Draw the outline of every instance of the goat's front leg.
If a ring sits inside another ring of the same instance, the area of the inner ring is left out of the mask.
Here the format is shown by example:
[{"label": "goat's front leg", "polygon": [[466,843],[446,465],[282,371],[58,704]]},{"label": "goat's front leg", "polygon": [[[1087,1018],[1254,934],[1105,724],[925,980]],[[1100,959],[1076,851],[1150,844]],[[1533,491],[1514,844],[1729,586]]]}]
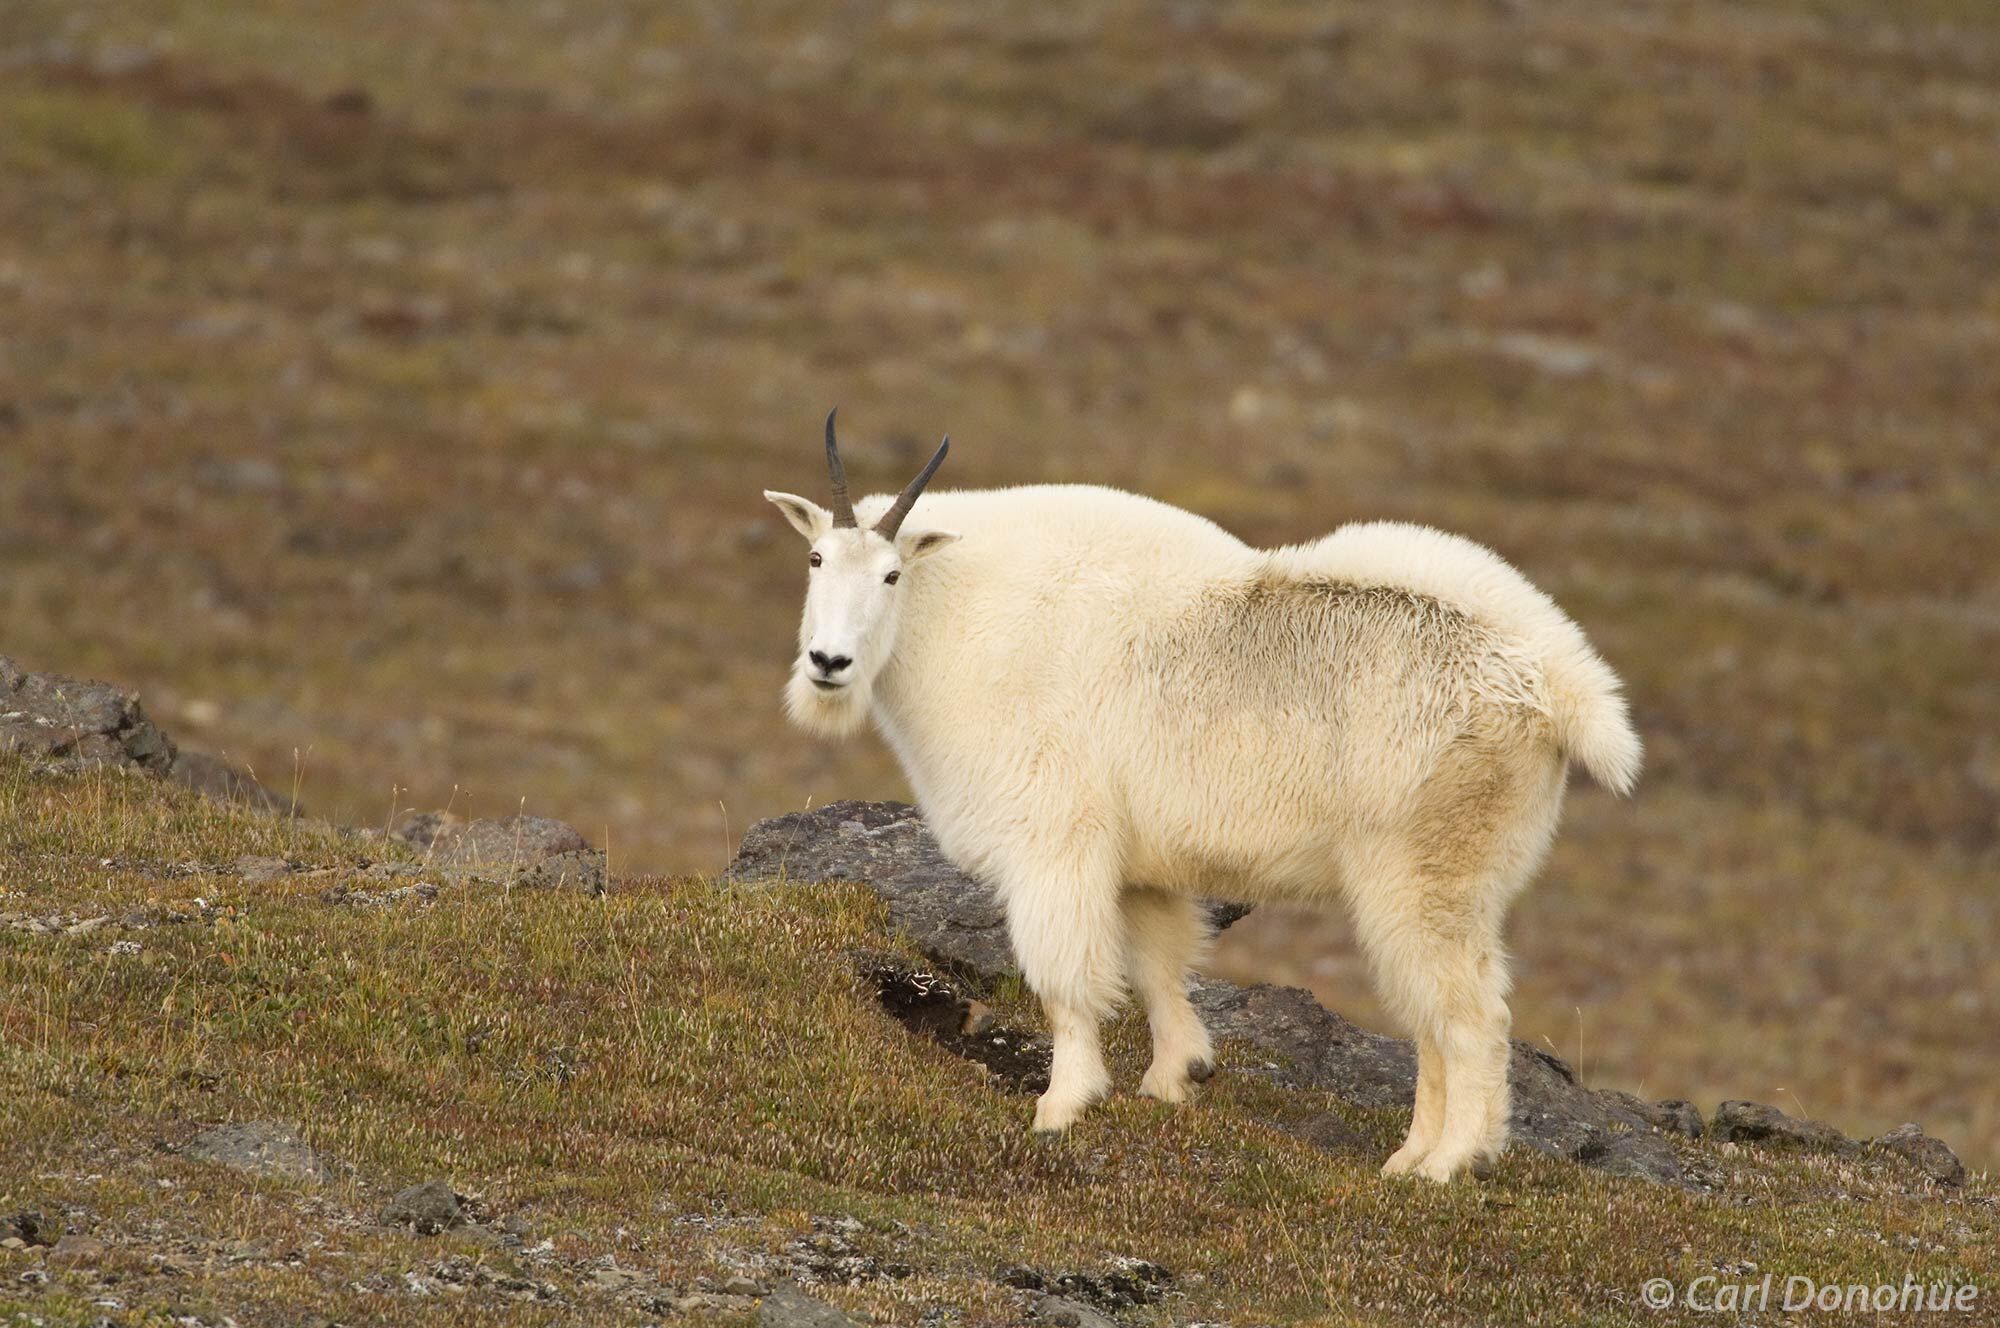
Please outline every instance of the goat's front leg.
[{"label": "goat's front leg", "polygon": [[1038,871],[1010,873],[1002,888],[1014,950],[1026,980],[1042,1004],[1054,1040],[1050,1084],[1038,1101],[1032,1128],[1042,1134],[1061,1134],[1110,1089],[1099,1040],[1099,1024],[1119,1001],[1124,950],[1123,920],[1119,905],[1120,884],[1113,865],[1093,863],[1091,854],[1067,854]]}]

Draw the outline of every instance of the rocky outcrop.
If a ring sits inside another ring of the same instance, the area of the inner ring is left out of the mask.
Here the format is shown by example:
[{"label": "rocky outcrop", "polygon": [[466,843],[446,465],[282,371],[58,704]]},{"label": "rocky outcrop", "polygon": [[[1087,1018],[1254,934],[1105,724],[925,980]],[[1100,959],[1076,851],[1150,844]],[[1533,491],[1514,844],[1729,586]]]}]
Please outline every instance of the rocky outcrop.
[{"label": "rocky outcrop", "polygon": [[[899,974],[878,955],[860,964],[890,1009],[914,1029],[992,1067],[1005,1085],[1032,1087],[1046,1082],[1046,1044],[1015,1031],[976,1027],[976,991],[1014,968],[1001,911],[988,890],[946,860],[914,809],[900,804],[843,802],[754,824],[726,873],[728,880],[843,879],[866,883],[886,901],[893,923],[934,962],[965,982],[962,990],[941,974]],[[1410,1042],[1364,1030],[1299,989],[1198,981],[1192,997],[1214,1036],[1239,1050],[1225,1060],[1225,1072],[1254,1075],[1290,1087],[1324,1092],[1364,1108],[1408,1108],[1414,1092],[1415,1058]],[[1646,1103],[1630,1095],[1587,1088],[1563,1060],[1522,1041],[1513,1047],[1513,1137],[1517,1143],[1605,1171],[1665,1183],[1689,1183],[1672,1139],[1700,1132],[1700,1114],[1683,1102]],[[1353,1132],[1326,1124],[1284,1128],[1342,1151],[1353,1143]],[[1246,911],[1241,906],[1211,905],[1211,915],[1223,926]]]},{"label": "rocky outcrop", "polygon": [[274,811],[296,811],[295,807],[241,771],[210,755],[182,751],[145,713],[137,695],[108,684],[28,671],[10,658],[0,657],[0,751],[20,754],[58,769],[76,769],[91,765],[106,765],[170,778],[205,795]]},{"label": "rocky outcrop", "polygon": [[1928,1135],[1916,1123],[1906,1123],[1869,1141],[1866,1147],[1870,1150],[1895,1156],[1930,1181],[1949,1188],[1960,1188],[1966,1180],[1966,1169],[1954,1151],[1942,1141]]},{"label": "rocky outcrop", "polygon": [[1716,1141],[1756,1145],[1762,1148],[1820,1152],[1855,1153],[1861,1146],[1834,1127],[1823,1122],[1792,1116],[1773,1106],[1741,1100],[1728,1100],[1719,1106],[1707,1129],[1707,1137]]},{"label": "rocky outcrop", "polygon": [[[1002,911],[988,888],[959,870],[943,854],[915,807],[895,802],[845,801],[754,823],[725,873],[724,880],[850,880],[868,884],[887,904],[893,924],[936,961],[959,969],[969,976],[993,976],[1012,967],[1013,960]],[[1210,919],[1220,930],[1250,912],[1250,905],[1229,903],[1209,904]]]}]

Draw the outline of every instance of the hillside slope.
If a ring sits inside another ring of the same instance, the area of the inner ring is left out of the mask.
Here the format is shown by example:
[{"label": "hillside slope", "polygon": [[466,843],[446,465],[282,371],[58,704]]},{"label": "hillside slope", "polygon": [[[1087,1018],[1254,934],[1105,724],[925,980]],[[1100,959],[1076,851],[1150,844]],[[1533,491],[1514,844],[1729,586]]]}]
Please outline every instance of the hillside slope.
[{"label": "hillside slope", "polygon": [[[169,1312],[183,1323],[789,1322],[784,1282],[877,1323],[1004,1324],[1066,1313],[1047,1294],[1128,1324],[1678,1322],[1639,1303],[1646,1278],[1808,1276],[1820,1283],[1950,1282],[2000,1289],[2000,1213],[1990,1180],[1937,1190],[1885,1159],[1719,1150],[1715,1195],[1618,1179],[1515,1149],[1488,1182],[1441,1188],[1376,1178],[1401,1113],[1329,1104],[1367,1155],[1324,1151],[1264,1123],[1288,1109],[1255,1076],[1219,1076],[1187,1110],[1120,1095],[1054,1148],[1030,1143],[1027,1099],[891,1019],[853,969],[857,951],[923,965],[860,886],[651,878],[615,881],[607,891],[501,887],[443,871],[401,843],[211,803],[162,781],[109,769],[49,774],[7,757],[0,776],[0,1101],[7,1103],[0,1172],[0,1306],[49,1324],[136,1323]],[[397,1191],[435,1178],[457,1193],[460,1224],[429,1237],[380,1222]],[[265,1149],[290,1169],[256,1176],[216,1160],[216,1124],[283,1121],[296,1129]],[[1137,1079],[1144,1037],[1128,1016],[1109,1038],[1120,1083]],[[998,1016],[1031,1027],[1033,1011],[999,993]]]}]

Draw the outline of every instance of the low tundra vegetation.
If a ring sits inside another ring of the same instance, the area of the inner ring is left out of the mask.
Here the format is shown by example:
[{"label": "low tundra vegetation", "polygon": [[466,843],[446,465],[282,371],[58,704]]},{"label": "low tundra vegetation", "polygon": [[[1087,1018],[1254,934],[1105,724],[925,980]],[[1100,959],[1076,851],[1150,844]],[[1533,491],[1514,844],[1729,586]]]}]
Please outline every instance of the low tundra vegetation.
[{"label": "low tundra vegetation", "polygon": [[[1029,1276],[1105,1279],[1143,1259],[1166,1274],[1117,1313],[1123,1322],[1677,1322],[1640,1304],[1644,1280],[1806,1275],[1821,1284],[1951,1280],[2000,1296],[1999,1213],[1990,1179],[1945,1192],[1870,1163],[1726,1149],[1708,1154],[1718,1191],[1707,1195],[1612,1178],[1515,1149],[1488,1181],[1445,1187],[1380,1181],[1374,1172],[1407,1123],[1397,1113],[1336,1109],[1372,1147],[1367,1156],[1323,1153],[1267,1126],[1276,1088],[1222,1075],[1186,1110],[1130,1096],[1147,1054],[1136,1015],[1110,1030],[1120,1094],[1057,1146],[1030,1141],[1031,1097],[1005,1094],[981,1069],[905,1032],[853,975],[856,952],[901,951],[865,889],[805,882],[743,887],[696,877],[620,879],[605,896],[455,884],[376,903],[374,864],[422,858],[385,840],[218,807],[163,783],[111,773],[46,775],[0,760],[0,1131],[0,1220],[32,1210],[73,1240],[0,1249],[0,1304],[47,1324],[136,1323],[167,1312],[208,1322],[631,1322],[755,1317],[753,1295],[800,1271],[796,1252],[838,1230],[848,1284],[813,1285],[811,1293],[880,1322],[1015,1323],[1026,1315]],[[179,1153],[201,1128],[227,1121],[290,1120],[333,1167],[325,1183],[253,1177]],[[469,1224],[428,1237],[376,1224],[396,1190],[439,1177],[464,1196]],[[252,884],[237,863],[282,857],[290,870]],[[1033,1004],[1002,991],[1003,1020],[1031,1026]]]}]

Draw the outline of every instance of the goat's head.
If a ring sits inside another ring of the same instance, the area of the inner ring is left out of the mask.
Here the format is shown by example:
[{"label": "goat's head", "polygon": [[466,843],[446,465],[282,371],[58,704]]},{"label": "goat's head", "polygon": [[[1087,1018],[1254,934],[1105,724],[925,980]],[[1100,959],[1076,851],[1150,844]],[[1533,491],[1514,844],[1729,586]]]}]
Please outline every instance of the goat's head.
[{"label": "goat's head", "polygon": [[810,544],[808,585],[800,632],[800,651],[786,689],[787,710],[794,722],[809,730],[835,735],[851,732],[866,719],[875,679],[893,651],[904,595],[897,587],[909,565],[958,539],[954,532],[902,528],[906,516],[948,452],[949,437],[879,520],[865,530],[857,524],[836,443],[834,412],[827,416],[825,446],[832,487],[831,510],[796,495],[766,490],[764,494]]}]

